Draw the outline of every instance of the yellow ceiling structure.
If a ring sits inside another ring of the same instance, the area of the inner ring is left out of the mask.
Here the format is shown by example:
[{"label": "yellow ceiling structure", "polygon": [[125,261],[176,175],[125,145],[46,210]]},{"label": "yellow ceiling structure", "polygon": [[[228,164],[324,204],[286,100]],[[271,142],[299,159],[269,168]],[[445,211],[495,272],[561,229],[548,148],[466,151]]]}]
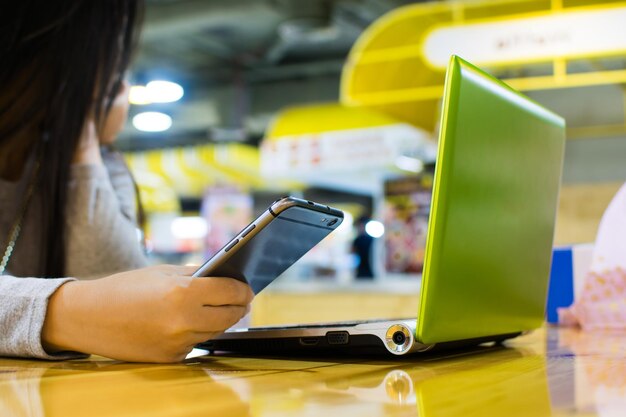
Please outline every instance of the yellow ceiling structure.
[{"label": "yellow ceiling structure", "polygon": [[[439,100],[443,91],[445,63],[451,54],[457,54],[491,71],[514,87],[524,91],[575,87],[626,82],[626,70],[622,68],[603,68],[599,58],[626,57],[626,34],[623,23],[626,16],[626,1],[571,0],[500,0],[496,1],[457,1],[424,3],[398,8],[379,19],[363,33],[351,51],[343,70],[340,95],[343,105],[365,107],[382,112],[432,131],[438,122]],[[576,64],[583,60],[594,60],[589,69]]]},{"label": "yellow ceiling structure", "polygon": [[348,107],[335,103],[325,103],[321,104],[296,106],[284,109],[279,112],[267,130],[264,141],[272,142],[284,138],[302,134],[313,134],[333,131],[384,126],[398,123],[397,119],[384,113],[361,107]]},{"label": "yellow ceiling structure", "polygon": [[208,186],[233,185],[243,190],[258,189],[271,189],[277,187],[294,185],[264,181],[259,174],[260,166],[258,147],[240,144],[210,144],[201,146],[165,149],[125,154],[127,162],[137,181],[145,209],[150,212],[178,211],[178,196],[201,197]]},{"label": "yellow ceiling structure", "polygon": [[[408,124],[423,132],[434,132],[437,125],[447,59],[451,54],[457,54],[485,68],[514,87],[524,91],[626,83],[626,23],[626,1],[564,0],[484,0],[422,3],[398,8],[379,19],[363,32],[349,54],[341,76],[340,102],[290,108],[282,111],[268,130],[262,148],[277,148],[282,140],[295,141],[299,135],[311,141],[311,135],[353,129],[366,129],[389,125]],[[128,154],[129,165],[137,177],[148,211],[167,211],[176,206],[166,195],[201,196],[208,185],[233,184],[243,189],[276,188],[286,184],[263,180],[258,148],[240,144],[211,145]],[[594,127],[595,131],[626,131],[623,125]],[[607,60],[614,63],[622,58],[621,64],[605,66]]]}]

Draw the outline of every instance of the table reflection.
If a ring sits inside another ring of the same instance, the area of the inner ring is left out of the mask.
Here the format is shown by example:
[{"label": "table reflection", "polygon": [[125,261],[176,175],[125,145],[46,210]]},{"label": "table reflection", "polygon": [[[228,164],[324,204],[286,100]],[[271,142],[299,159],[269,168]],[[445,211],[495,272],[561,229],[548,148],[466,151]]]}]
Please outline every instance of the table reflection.
[{"label": "table reflection", "polygon": [[572,395],[576,409],[581,412],[595,412],[601,416],[624,416],[626,408],[626,332],[612,331],[594,331],[586,332],[576,329],[562,329],[560,332],[552,331],[549,340],[556,345],[561,359],[568,354],[573,357],[574,371],[572,381]]},{"label": "table reflection", "polygon": [[0,360],[0,416],[24,417],[99,416],[130,416],[147,415],[179,416],[209,414],[238,417],[250,415],[249,407],[227,386],[213,381],[203,369],[193,364],[167,365],[128,364],[105,360],[94,362],[90,361],[57,363]]},{"label": "table reflection", "polygon": [[297,369],[283,375],[282,385],[289,385],[285,391],[273,389],[264,378],[234,379],[214,368],[207,368],[207,373],[216,380],[229,386],[251,405],[255,416],[297,415],[302,416],[329,413],[336,415],[343,412],[358,413],[362,415],[404,415],[437,416],[470,415],[483,416],[500,415],[539,416],[551,414],[545,357],[531,351],[498,347],[493,347],[442,355],[430,355],[411,362],[355,362],[345,369],[321,366],[303,371]]},{"label": "table reflection", "polygon": [[128,364],[95,357],[87,360],[70,362],[52,362],[0,359],[0,416],[31,417],[82,416],[191,415],[248,416],[334,416],[343,414],[365,416],[475,416],[622,415],[626,405],[626,348],[623,334],[597,334],[565,329],[547,329],[511,342],[508,347],[499,346],[389,360],[370,358],[252,358],[229,356],[202,356],[173,365]]}]

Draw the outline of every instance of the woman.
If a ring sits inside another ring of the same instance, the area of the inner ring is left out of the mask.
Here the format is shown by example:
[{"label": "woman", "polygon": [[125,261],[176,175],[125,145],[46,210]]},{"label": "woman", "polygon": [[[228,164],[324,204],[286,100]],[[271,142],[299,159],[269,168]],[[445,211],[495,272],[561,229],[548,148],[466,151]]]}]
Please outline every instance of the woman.
[{"label": "woman", "polygon": [[[11,17],[12,12],[1,13],[6,19],[0,77],[0,200],[0,248],[4,256],[0,263],[0,274],[6,270],[17,276],[84,277],[116,272],[144,266],[146,261],[136,236],[135,193],[132,181],[121,157],[111,152],[100,153],[100,145],[112,142],[123,125],[127,112],[127,86],[121,78],[128,64],[138,9],[135,4],[126,9],[127,21],[112,16],[114,9],[102,10],[103,15],[90,15],[95,7],[86,8],[83,2],[42,2],[37,13],[23,5],[17,5],[17,16]],[[101,26],[97,38],[83,35],[98,18],[111,24]]]},{"label": "woman", "polygon": [[[110,138],[111,126],[125,97],[122,76],[128,64],[142,5],[138,0],[93,1],[89,0],[32,0],[27,2],[2,2],[0,12],[0,173],[5,189],[0,208],[1,230],[7,240],[2,255],[2,267],[22,276],[57,277],[105,272],[143,264],[134,234],[133,210],[116,196],[115,176],[103,166],[116,164],[99,152],[99,144]],[[227,278],[191,279],[191,268],[161,266],[124,273],[90,281],[78,281],[67,278],[51,279],[0,277],[0,355],[46,358],[50,359],[80,357],[82,353],[93,353],[124,360],[165,362],[180,360],[198,342],[209,339],[235,323],[245,314],[253,294],[248,286]]]}]

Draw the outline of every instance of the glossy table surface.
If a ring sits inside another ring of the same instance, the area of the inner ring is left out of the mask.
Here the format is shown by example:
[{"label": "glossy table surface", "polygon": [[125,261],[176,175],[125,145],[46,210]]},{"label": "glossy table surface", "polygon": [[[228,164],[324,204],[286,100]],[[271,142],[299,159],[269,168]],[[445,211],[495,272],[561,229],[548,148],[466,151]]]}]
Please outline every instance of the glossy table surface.
[{"label": "glossy table surface", "polygon": [[577,415],[626,416],[626,333],[587,333],[572,329],[547,328],[506,343],[506,347],[484,347],[467,351],[389,360],[369,358],[251,358],[227,356],[199,356],[174,365],[130,364],[97,357],[79,361],[58,362],[0,359],[0,416],[329,416],[564,416]]}]

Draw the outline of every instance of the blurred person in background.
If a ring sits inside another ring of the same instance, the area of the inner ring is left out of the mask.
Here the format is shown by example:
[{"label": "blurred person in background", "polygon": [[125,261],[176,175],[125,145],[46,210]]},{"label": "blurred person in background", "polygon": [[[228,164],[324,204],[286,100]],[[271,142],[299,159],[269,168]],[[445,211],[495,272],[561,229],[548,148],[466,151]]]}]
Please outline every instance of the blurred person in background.
[{"label": "blurred person in background", "polygon": [[0,193],[0,276],[0,287],[0,355],[48,358],[82,357],[79,352],[97,354],[123,360],[168,362],[182,359],[196,343],[209,339],[238,321],[245,313],[252,296],[249,286],[228,278],[191,279],[192,268],[160,266],[124,273],[90,281],[59,277],[92,277],[143,266],[147,263],[136,235],[135,194],[132,180],[120,155],[101,148],[114,141],[126,118],[127,104],[127,86],[123,80],[137,36],[144,3],[138,0],[93,1],[89,0],[35,0],[26,2],[3,2],[0,6]]},{"label": "blurred person in background", "polygon": [[358,263],[355,275],[356,279],[374,279],[374,274],[372,268],[372,249],[374,238],[366,232],[366,225],[371,219],[366,216],[362,216],[355,221],[356,235],[352,245],[352,252],[358,256]]}]

